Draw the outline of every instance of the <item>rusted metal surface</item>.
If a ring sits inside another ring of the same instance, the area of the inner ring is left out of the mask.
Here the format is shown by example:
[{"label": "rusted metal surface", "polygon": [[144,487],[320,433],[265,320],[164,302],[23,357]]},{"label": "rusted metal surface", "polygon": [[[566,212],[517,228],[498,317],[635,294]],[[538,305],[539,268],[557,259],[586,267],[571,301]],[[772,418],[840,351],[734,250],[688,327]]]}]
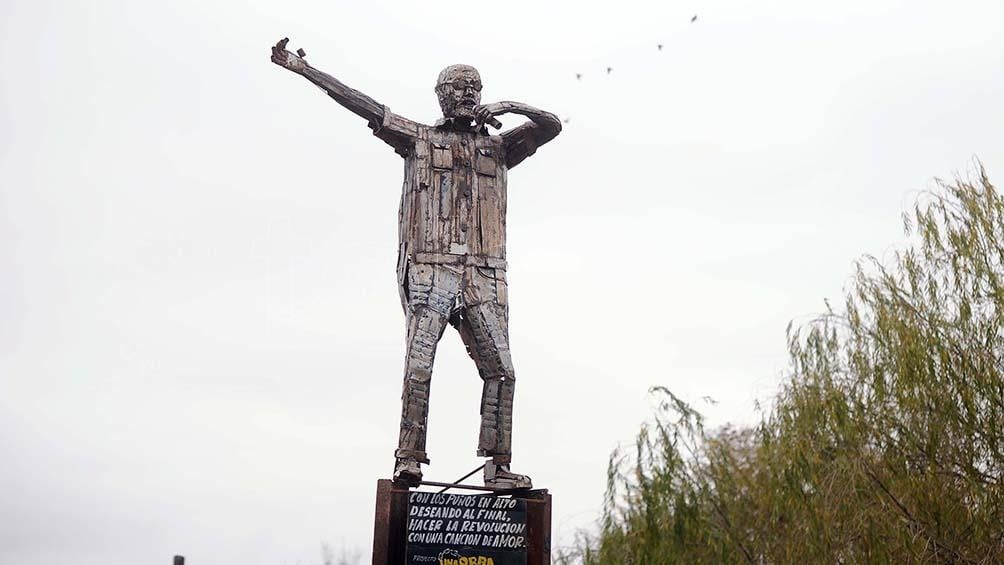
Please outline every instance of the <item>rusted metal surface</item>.
[{"label": "rusted metal surface", "polygon": [[527,565],[550,565],[551,537],[551,508],[552,498],[547,490],[536,490],[514,495],[525,499],[527,504],[528,530],[528,538]]},{"label": "rusted metal surface", "polygon": [[517,494],[527,489],[521,489],[503,488],[490,486],[474,485],[469,485],[454,483],[450,483],[431,481],[421,481],[418,485],[423,486],[441,487],[447,489],[451,489],[468,490],[485,492],[497,495],[502,495]]},{"label": "rusted metal surface", "polygon": [[389,532],[390,526],[391,482],[387,480],[378,480],[376,493],[372,563],[376,565],[386,565],[388,561],[388,553],[390,545]]},{"label": "rusted metal surface", "polygon": [[373,554],[372,565],[396,565],[404,563],[406,538],[408,489],[399,487],[389,480],[382,479],[377,481],[377,487],[374,529]]},{"label": "rusted metal surface", "polygon": [[[365,119],[375,136],[387,143],[404,159],[404,178],[399,215],[398,278],[401,302],[407,319],[407,340],[399,440],[394,477],[416,485],[422,478],[421,464],[428,464],[426,437],[433,362],[438,342],[449,324],[458,330],[483,382],[478,455],[491,458],[492,465],[486,466],[485,483],[529,488],[530,478],[510,472],[512,418],[515,378],[509,346],[506,247],[507,172],[561,132],[561,121],[553,114],[519,102],[510,101],[481,104],[481,78],[475,67],[453,64],[440,72],[435,89],[444,116],[434,125],[425,125],[391,112],[389,108],[307,64],[302,48],[295,54],[286,50],[287,38],[272,47],[271,61],[311,81],[344,107]],[[529,118],[525,123],[495,136],[483,124],[501,127],[495,115],[514,114]]]},{"label": "rusted metal surface", "polygon": [[482,464],[460,478],[456,480],[452,483],[437,492],[441,494],[444,493],[451,488],[461,484],[462,482],[483,469],[485,465]]}]

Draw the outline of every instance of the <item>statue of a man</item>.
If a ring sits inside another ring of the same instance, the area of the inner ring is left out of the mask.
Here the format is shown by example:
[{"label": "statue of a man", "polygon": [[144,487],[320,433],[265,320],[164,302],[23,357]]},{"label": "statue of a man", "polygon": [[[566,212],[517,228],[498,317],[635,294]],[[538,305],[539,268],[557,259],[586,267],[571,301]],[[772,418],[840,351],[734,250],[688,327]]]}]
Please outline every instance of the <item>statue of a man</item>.
[{"label": "statue of a man", "polygon": [[[435,89],[444,117],[431,127],[394,114],[385,106],[307,64],[304,51],[287,52],[285,38],[272,48],[271,61],[310,80],[343,106],[365,119],[374,133],[404,158],[404,179],[399,216],[398,282],[407,324],[407,341],[399,441],[393,479],[414,485],[422,480],[421,463],[430,463],[425,450],[430,383],[436,346],[449,322],[457,329],[483,380],[478,455],[490,458],[485,465],[485,485],[503,488],[531,488],[530,477],[510,472],[512,415],[515,378],[509,347],[505,249],[506,173],[561,132],[561,122],[555,115],[518,102],[480,103],[481,81],[477,69],[467,65],[452,65],[440,72]],[[500,127],[494,116],[507,113],[524,115],[530,120],[499,135],[489,135],[484,123]]]}]

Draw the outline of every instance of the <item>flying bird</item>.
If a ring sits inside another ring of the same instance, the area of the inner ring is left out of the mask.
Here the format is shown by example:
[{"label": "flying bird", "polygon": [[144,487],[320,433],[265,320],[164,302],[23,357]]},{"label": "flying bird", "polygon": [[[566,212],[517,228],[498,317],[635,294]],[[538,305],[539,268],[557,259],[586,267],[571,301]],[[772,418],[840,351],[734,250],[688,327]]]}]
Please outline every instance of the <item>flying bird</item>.
[{"label": "flying bird", "polygon": [[570,122],[570,118],[566,118],[562,121],[566,124],[568,124]]},{"label": "flying bird", "polygon": [[580,73],[576,73],[576,78],[577,80],[581,80],[582,76],[582,74]]},{"label": "flying bird", "polygon": [[691,18],[690,22],[693,23],[696,21],[698,16],[696,14]]},{"label": "flying bird", "polygon": [[657,44],[657,47],[660,52],[663,48],[663,44]]},{"label": "flying bird", "polygon": [[610,74],[613,68],[608,66],[606,69],[607,74]]}]

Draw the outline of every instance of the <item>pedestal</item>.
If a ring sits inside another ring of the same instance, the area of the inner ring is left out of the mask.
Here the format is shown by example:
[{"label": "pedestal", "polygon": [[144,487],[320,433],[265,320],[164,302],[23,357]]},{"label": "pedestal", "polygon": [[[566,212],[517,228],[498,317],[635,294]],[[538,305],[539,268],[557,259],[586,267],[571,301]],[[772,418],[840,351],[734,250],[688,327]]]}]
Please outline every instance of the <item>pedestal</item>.
[{"label": "pedestal", "polygon": [[[429,486],[447,487],[439,483],[425,483],[417,489],[411,489],[384,479],[377,482],[374,530],[373,565],[438,565],[442,563],[452,565],[550,565],[551,525],[551,496],[546,489],[526,490],[492,490],[474,486],[460,485],[451,486],[448,492],[440,494],[442,488],[422,489]],[[457,489],[475,491],[475,494],[459,494]]]}]

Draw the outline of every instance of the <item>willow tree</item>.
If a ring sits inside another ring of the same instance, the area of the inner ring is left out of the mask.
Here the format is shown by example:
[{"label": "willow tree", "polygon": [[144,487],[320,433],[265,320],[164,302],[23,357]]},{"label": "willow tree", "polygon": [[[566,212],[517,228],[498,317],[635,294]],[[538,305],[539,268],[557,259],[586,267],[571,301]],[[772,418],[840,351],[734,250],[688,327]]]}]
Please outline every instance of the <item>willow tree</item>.
[{"label": "willow tree", "polygon": [[758,427],[705,431],[700,413],[664,389],[655,389],[663,398],[654,421],[642,428],[633,451],[612,456],[604,512],[597,535],[585,535],[559,559],[565,562],[643,564],[685,562],[999,563],[1004,560],[1004,263],[1004,201],[980,165],[976,178],[937,183],[902,219],[911,243],[884,262],[869,256],[860,261],[842,308],[831,309],[804,327],[788,329],[791,371]]}]

